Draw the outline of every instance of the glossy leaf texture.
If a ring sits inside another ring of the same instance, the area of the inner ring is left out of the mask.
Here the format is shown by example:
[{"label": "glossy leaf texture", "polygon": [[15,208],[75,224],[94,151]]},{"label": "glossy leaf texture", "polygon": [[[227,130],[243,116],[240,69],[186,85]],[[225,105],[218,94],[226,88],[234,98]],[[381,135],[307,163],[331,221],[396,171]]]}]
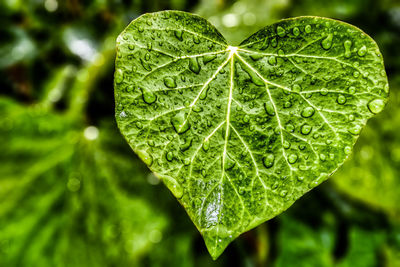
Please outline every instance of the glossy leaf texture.
[{"label": "glossy leaf texture", "polygon": [[290,206],[300,197],[325,180],[345,161],[367,120],[384,109],[388,94],[388,85],[382,57],[375,42],[360,30],[348,24],[330,19],[314,17],[302,17],[284,20],[260,30],[236,47],[228,45],[219,32],[203,18],[187,13],[175,11],[166,11],[144,15],[134,21],[118,36],[115,78],[116,118],[120,129],[134,151],[166,185],[184,207],[201,234],[212,257],[217,258],[231,241],[242,233],[279,214]]}]

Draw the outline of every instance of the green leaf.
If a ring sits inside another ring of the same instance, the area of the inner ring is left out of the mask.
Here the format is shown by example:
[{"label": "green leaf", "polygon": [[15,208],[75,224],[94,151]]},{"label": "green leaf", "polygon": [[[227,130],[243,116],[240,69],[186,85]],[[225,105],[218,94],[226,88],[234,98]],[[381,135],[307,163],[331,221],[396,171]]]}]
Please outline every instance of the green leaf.
[{"label": "green leaf", "polygon": [[347,158],[361,130],[369,118],[383,109],[388,97],[388,85],[381,54],[375,42],[359,29],[345,23],[325,18],[305,17],[283,20],[259,31],[247,39],[238,47],[229,46],[219,32],[203,18],[174,10],[144,15],[134,21],[118,36],[115,81],[116,117],[120,129],[132,148],[154,173],[159,176],[184,207],[192,220],[203,236],[207,247],[213,258],[217,258],[229,243],[242,233],[277,215],[292,205],[294,201],[328,178]]},{"label": "green leaf", "polygon": [[0,142],[0,161],[2,165],[0,169],[0,254],[0,266],[127,266],[138,265],[140,260],[160,238],[169,223],[169,218],[141,194],[140,190],[151,192],[147,183],[143,169],[138,160],[128,154],[114,124],[105,124],[100,127],[86,126],[65,115],[47,111],[40,106],[24,107],[5,98],[0,98],[0,113],[5,115],[0,117],[0,139],[5,141]]}]

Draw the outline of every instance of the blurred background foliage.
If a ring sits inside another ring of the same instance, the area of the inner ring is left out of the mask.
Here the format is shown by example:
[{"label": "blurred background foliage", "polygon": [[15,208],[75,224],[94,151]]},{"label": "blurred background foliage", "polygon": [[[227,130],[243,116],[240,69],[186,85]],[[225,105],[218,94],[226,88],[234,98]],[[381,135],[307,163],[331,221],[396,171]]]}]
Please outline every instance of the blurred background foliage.
[{"label": "blurred background foliage", "polygon": [[[0,266],[342,266],[400,266],[400,4],[398,0],[237,0],[15,0],[1,0],[0,8]],[[199,234],[175,199],[134,155],[119,133],[114,120],[113,107],[113,69],[116,37],[131,20],[144,13],[176,8],[205,16],[223,33],[230,43],[236,44],[262,27],[282,18],[304,15],[320,15],[343,20],[361,28],[375,39],[383,52],[390,84],[391,98],[384,112],[371,120],[363,131],[352,158],[328,181],[299,200],[288,211],[238,238],[216,262],[212,261]]]}]

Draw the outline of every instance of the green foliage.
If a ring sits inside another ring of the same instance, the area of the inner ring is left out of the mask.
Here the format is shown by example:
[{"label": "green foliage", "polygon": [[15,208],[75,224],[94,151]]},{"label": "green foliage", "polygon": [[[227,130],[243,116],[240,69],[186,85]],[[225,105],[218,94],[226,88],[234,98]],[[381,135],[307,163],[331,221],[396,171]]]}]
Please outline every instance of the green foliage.
[{"label": "green foliage", "polygon": [[255,33],[237,47],[229,46],[219,32],[203,18],[183,12],[166,11],[142,16],[132,22],[118,38],[115,79],[116,116],[119,127],[134,151],[166,185],[185,208],[192,220],[203,236],[207,247],[213,258],[217,258],[231,241],[244,232],[281,213],[307,192],[321,183],[341,165],[351,152],[352,148],[367,120],[384,109],[389,91],[381,54],[375,42],[363,32],[351,25],[330,19],[315,17],[302,17],[280,21]]}]

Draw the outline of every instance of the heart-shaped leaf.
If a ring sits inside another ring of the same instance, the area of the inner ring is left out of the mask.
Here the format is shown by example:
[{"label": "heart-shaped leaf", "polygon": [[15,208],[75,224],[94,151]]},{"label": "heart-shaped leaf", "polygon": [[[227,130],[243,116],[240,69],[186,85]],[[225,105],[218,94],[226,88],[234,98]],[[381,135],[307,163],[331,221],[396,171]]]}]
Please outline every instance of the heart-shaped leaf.
[{"label": "heart-shaped leaf", "polygon": [[305,17],[283,20],[261,30],[242,42],[239,47],[229,46],[219,32],[203,18],[183,12],[165,11],[142,16],[131,23],[118,38],[115,80],[116,117],[120,129],[132,148],[158,177],[159,176],[183,206],[203,236],[208,249],[213,258],[217,258],[229,243],[240,234],[281,213],[308,191],[327,179],[347,158],[362,128],[368,119],[384,108],[388,94],[388,85],[381,54],[375,42],[359,29],[345,23],[325,18]]}]

